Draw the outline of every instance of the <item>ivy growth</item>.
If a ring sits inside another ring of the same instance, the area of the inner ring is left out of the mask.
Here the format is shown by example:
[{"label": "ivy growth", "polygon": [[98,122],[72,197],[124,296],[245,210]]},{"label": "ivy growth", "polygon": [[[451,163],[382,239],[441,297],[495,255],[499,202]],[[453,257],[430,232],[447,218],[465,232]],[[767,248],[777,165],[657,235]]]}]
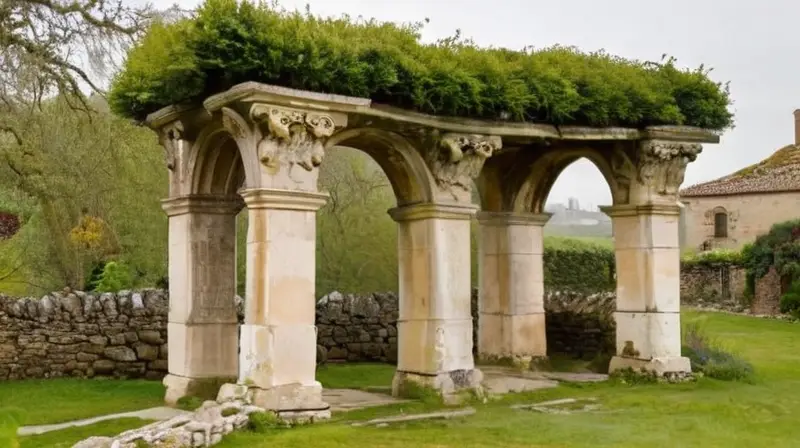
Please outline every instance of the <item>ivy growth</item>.
[{"label": "ivy growth", "polygon": [[206,0],[191,17],[171,23],[155,23],[140,43],[130,51],[123,70],[114,78],[109,96],[115,112],[140,120],[149,113],[171,104],[194,103],[241,82],[254,81],[307,90],[370,98],[375,102],[438,115],[599,126],[691,125],[720,131],[732,125],[728,85],[710,80],[705,67],[687,71],[677,68],[673,57],[656,63],[624,59],[601,51],[586,53],[572,47],[558,46],[517,51],[501,48],[482,48],[459,35],[428,44],[420,42],[421,23],[398,24],[352,18],[319,18],[307,12],[288,12],[272,5],[231,0]]}]

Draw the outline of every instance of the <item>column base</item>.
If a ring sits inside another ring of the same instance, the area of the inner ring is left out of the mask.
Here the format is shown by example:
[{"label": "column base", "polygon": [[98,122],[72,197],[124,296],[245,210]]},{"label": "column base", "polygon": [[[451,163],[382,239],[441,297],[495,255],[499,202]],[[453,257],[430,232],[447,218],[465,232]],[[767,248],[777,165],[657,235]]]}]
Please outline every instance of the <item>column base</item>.
[{"label": "column base", "polygon": [[545,367],[549,366],[549,358],[545,356],[519,355],[502,355],[482,353],[478,355],[479,364],[506,366],[521,370],[539,370]]},{"label": "column base", "polygon": [[167,374],[161,382],[166,388],[165,396],[164,400],[167,405],[176,405],[179,399],[186,396],[192,396],[207,400],[212,400],[216,398],[219,390],[224,384],[237,380],[235,377],[222,377],[192,378],[171,374]]},{"label": "column base", "polygon": [[392,384],[392,396],[415,398],[411,397],[419,392],[413,390],[417,388],[432,390],[440,395],[446,404],[456,404],[463,400],[463,392],[473,393],[480,397],[484,396],[483,379],[483,374],[479,369],[457,370],[449,372],[428,375],[410,372],[396,371]]},{"label": "column base", "polygon": [[312,413],[317,412],[324,411],[330,414],[330,405],[322,400],[322,385],[318,382],[315,383],[310,385],[296,384],[291,384],[276,386],[268,389],[264,389],[256,387],[249,387],[247,396],[253,405],[275,412],[280,416],[284,414],[300,414],[308,412]]},{"label": "column base", "polygon": [[274,413],[280,420],[293,423],[310,423],[331,418],[330,406],[322,400],[322,386],[317,382],[312,385],[291,384],[279,386],[268,389],[263,389],[243,384],[226,384],[221,388],[217,397],[217,402],[224,403],[229,401],[240,400]]},{"label": "column base", "polygon": [[609,373],[630,368],[638,372],[642,370],[653,373],[660,377],[667,377],[665,378],[690,376],[692,372],[690,359],[686,357],[664,357],[654,358],[647,360],[618,356],[614,356],[611,360],[609,366]]}]

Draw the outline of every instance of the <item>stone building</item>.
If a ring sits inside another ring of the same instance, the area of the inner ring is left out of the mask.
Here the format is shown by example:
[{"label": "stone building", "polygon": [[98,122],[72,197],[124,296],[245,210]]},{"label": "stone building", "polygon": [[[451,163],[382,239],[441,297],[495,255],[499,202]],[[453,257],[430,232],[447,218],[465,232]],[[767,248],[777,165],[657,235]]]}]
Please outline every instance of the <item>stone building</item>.
[{"label": "stone building", "polygon": [[684,206],[682,247],[704,250],[719,248],[738,249],[758,236],[767,233],[772,225],[784,221],[800,218],[800,108],[794,112],[795,124],[795,142],[778,150],[766,159],[721,178],[682,189],[679,195]]}]

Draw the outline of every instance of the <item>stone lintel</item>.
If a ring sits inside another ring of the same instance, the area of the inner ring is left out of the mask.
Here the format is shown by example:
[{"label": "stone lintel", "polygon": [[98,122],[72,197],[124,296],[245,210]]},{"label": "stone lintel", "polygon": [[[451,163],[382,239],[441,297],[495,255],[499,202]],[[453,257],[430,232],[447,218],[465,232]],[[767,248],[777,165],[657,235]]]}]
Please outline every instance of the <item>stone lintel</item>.
[{"label": "stone lintel", "polygon": [[248,209],[267,209],[284,210],[307,211],[315,211],[324,206],[328,199],[329,195],[325,193],[311,192],[296,190],[272,189],[247,189],[240,192]]},{"label": "stone lintel", "polygon": [[232,87],[226,91],[210,96],[203,102],[203,106],[210,112],[216,111],[229,104],[236,102],[246,102],[267,103],[312,110],[343,110],[358,108],[369,108],[371,104],[371,99],[364,98],[302,90],[249,81]]},{"label": "stone lintel", "polygon": [[478,210],[477,206],[471,205],[436,203],[422,203],[393,208],[387,211],[392,219],[398,222],[412,221],[416,220],[433,219],[470,220]]},{"label": "stone lintel", "polygon": [[476,217],[482,226],[507,226],[511,225],[544,226],[552,216],[552,213],[540,213],[536,214],[532,213],[512,212],[478,211]]},{"label": "stone lintel", "polygon": [[647,215],[656,215],[679,216],[681,208],[677,203],[648,203],[646,204],[630,204],[606,206],[601,206],[600,210],[611,218]]},{"label": "stone lintel", "polygon": [[237,214],[244,207],[244,203],[241,198],[237,196],[215,195],[187,195],[185,196],[175,197],[162,200],[162,207],[168,216],[175,216],[192,213],[205,214],[219,214],[224,215]]}]

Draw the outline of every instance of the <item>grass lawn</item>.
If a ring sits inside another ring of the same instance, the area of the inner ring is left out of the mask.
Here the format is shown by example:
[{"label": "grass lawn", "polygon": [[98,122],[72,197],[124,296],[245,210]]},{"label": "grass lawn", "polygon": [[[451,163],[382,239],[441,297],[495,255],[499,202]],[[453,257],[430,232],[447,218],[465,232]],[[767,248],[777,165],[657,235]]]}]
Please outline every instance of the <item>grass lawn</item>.
[{"label": "grass lawn", "polygon": [[[477,414],[456,420],[419,422],[379,428],[353,428],[346,422],[390,415],[421,412],[437,408],[436,404],[416,402],[335,414],[332,422],[285,430],[276,429],[264,434],[240,432],[227,437],[219,447],[224,448],[292,447],[306,445],[317,447],[369,446],[374,447],[642,447],[800,447],[800,325],[787,322],[710,313],[683,312],[683,322],[698,324],[726,348],[739,354],[756,365],[756,377],[751,383],[719,381],[705,378],[695,383],[675,385],[565,384],[555,389],[508,396],[498,401],[475,405]],[[0,407],[17,407],[28,413],[24,424],[41,424],[161,405],[163,387],[157,382],[65,379],[0,383]],[[346,364],[320,367],[317,378],[327,388],[361,388],[390,385],[394,371],[393,366],[377,364]],[[124,419],[19,439],[22,448],[70,446],[76,441],[92,435],[112,435],[147,422],[134,419]],[[598,397],[602,409],[590,413],[557,415],[510,409],[508,404],[564,397],[590,397]]]},{"label": "grass lawn", "polygon": [[58,379],[11,381],[0,382],[0,409],[9,408],[22,410],[22,426],[58,423],[108,414],[132,411],[163,405],[164,388],[160,382],[139,380],[122,380],[58,378]]},{"label": "grass lawn", "polygon": [[19,438],[20,448],[70,448],[76,443],[92,436],[113,436],[130,429],[138,428],[152,422],[152,421],[135,418],[121,418],[123,419],[110,420],[101,422],[91,425],[66,429],[37,435],[22,437]]},{"label": "grass lawn", "polygon": [[[220,448],[301,446],[328,447],[362,446],[381,447],[459,447],[465,446],[506,447],[757,447],[800,447],[800,325],[787,322],[710,313],[685,312],[682,320],[699,324],[720,343],[751,361],[756,366],[756,378],[752,383],[724,382],[705,378],[695,383],[676,385],[621,385],[617,384],[563,385],[556,389],[507,397],[500,401],[475,406],[479,412],[470,417],[449,421],[412,423],[381,428],[354,428],[342,423],[349,420],[422,411],[431,405],[416,403],[353,412],[336,416],[331,423],[260,434],[244,432],[234,434],[222,442]],[[320,376],[321,381],[350,387],[385,386],[391,377],[391,367],[351,366],[328,366]],[[604,407],[592,413],[557,415],[512,410],[507,405],[513,402],[530,402],[560,397],[577,397],[596,396]]]}]

